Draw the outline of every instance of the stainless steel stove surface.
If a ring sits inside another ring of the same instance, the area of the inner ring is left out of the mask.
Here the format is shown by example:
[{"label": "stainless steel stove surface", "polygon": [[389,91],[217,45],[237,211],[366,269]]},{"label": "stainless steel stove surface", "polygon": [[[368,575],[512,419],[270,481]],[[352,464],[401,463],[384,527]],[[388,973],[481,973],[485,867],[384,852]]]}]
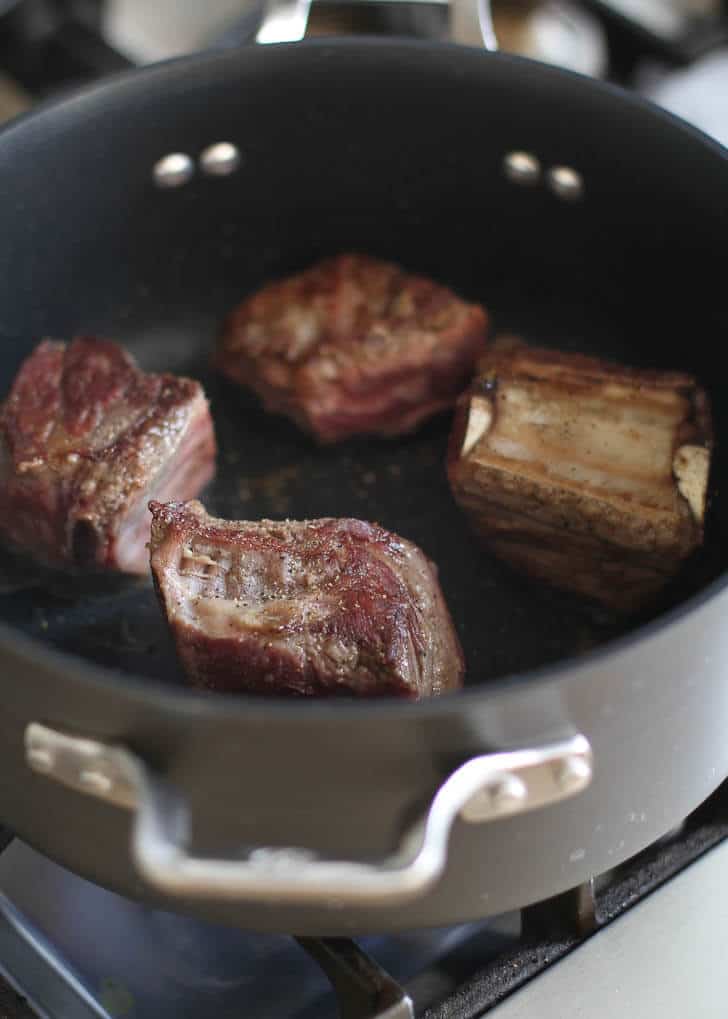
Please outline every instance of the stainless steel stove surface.
[{"label": "stainless steel stove surface", "polygon": [[693,1019],[722,1019],[728,1010],[724,977],[728,960],[728,843],[723,843],[623,916],[498,1007],[492,1019],[561,1019],[565,1016],[606,1019],[618,1016],[642,1019],[689,1017]]}]

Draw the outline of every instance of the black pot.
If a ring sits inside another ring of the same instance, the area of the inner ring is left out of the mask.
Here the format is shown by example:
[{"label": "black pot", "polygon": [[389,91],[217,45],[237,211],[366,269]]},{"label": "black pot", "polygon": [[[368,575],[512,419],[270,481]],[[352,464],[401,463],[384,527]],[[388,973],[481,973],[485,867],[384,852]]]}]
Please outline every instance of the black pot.
[{"label": "black pot", "polygon": [[[340,40],[219,52],[128,73],[19,120],[0,133],[0,328],[4,387],[41,334],[105,333],[127,344],[145,365],[197,373],[211,395],[222,450],[220,475],[205,499],[212,510],[230,516],[271,514],[271,494],[261,485],[242,509],[239,485],[281,467],[293,469],[284,514],[371,516],[418,542],[436,559],[469,662],[466,690],[424,703],[276,703],[194,693],[184,688],[150,588],[47,591],[25,588],[1,597],[0,817],[23,839],[68,867],[124,894],[254,928],[302,933],[409,928],[471,919],[553,895],[625,860],[675,825],[728,775],[726,656],[726,537],[722,504],[723,453],[716,455],[713,516],[704,558],[654,617],[619,627],[595,618],[577,602],[517,579],[478,549],[449,498],[441,461],[449,422],[434,422],[411,440],[317,452],[288,424],[266,418],[208,373],[208,351],[222,314],[260,282],[342,249],[362,249],[431,274],[488,305],[498,325],[544,342],[697,373],[714,398],[718,442],[724,438],[724,377],[716,362],[726,330],[723,255],[728,228],[728,162],[725,151],[672,117],[615,89],[516,58],[433,43]],[[241,165],[227,177],[203,172],[197,156],[219,141],[237,145]],[[179,187],[158,188],[152,169],[173,152],[187,154],[197,171]],[[525,187],[508,155],[526,150],[538,180]]]}]

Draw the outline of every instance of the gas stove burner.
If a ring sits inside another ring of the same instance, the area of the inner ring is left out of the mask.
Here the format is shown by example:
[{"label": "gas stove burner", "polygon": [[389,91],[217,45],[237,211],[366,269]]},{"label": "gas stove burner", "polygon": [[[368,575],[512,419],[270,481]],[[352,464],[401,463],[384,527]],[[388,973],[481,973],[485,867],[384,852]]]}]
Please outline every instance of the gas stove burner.
[{"label": "gas stove burner", "polygon": [[[253,1015],[258,1019],[443,1019],[475,1019],[492,1009],[496,1019],[520,1018],[518,988],[538,987],[541,974],[558,975],[549,968],[594,935],[593,945],[608,944],[612,921],[649,898],[650,909],[668,899],[649,894],[704,855],[712,871],[728,865],[728,845],[709,853],[728,836],[728,784],[724,786],[680,827],[626,864],[584,886],[519,912],[456,927],[358,939],[301,939],[255,934],[145,907],[125,899],[68,872],[16,840],[8,843],[0,856],[0,971],[23,998],[4,1005],[11,1019],[40,1015],[55,1019],[85,1019],[90,1016],[126,1019],[201,1019],[213,1014],[219,1019]],[[0,1002],[9,1002],[10,988],[0,989]],[[692,882],[700,877],[699,868],[688,868]],[[681,876],[666,889],[680,889]]]}]

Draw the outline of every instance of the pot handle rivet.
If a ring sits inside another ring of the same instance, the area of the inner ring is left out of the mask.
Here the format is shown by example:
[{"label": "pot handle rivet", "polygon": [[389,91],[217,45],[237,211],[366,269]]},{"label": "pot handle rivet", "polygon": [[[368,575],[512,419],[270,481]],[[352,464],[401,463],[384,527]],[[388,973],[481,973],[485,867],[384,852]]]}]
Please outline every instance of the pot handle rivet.
[{"label": "pot handle rivet", "polygon": [[166,155],[159,159],[155,164],[152,172],[154,181],[158,187],[165,189],[177,188],[185,184],[192,178],[195,168],[194,163],[189,154],[178,152]]},{"label": "pot handle rivet", "polygon": [[48,772],[52,770],[54,766],[54,756],[51,751],[43,748],[33,746],[29,746],[26,752],[26,756],[28,763],[34,771],[41,772]]},{"label": "pot handle rivet", "polygon": [[566,792],[579,788],[592,779],[592,766],[586,757],[579,755],[573,755],[567,757],[556,766],[556,778],[560,787]]},{"label": "pot handle rivet", "polygon": [[581,174],[570,166],[553,166],[547,171],[546,180],[548,187],[556,197],[568,201],[577,201],[582,197],[584,189],[583,179]]},{"label": "pot handle rivet", "polygon": [[97,795],[105,795],[111,792],[113,784],[112,780],[109,776],[98,770],[82,770],[79,775],[79,781],[82,786]]},{"label": "pot handle rivet", "polygon": [[490,793],[496,807],[498,808],[515,807],[526,800],[528,791],[524,781],[517,776],[509,773],[496,781],[490,788]]},{"label": "pot handle rivet", "polygon": [[541,175],[541,166],[538,158],[529,152],[521,151],[514,151],[507,153],[503,160],[503,169],[507,178],[515,183],[525,185],[533,185],[537,183]]},{"label": "pot handle rivet", "polygon": [[209,146],[202,151],[199,158],[200,168],[205,175],[222,177],[230,175],[240,166],[242,161],[239,149],[233,144],[229,142],[219,142]]}]

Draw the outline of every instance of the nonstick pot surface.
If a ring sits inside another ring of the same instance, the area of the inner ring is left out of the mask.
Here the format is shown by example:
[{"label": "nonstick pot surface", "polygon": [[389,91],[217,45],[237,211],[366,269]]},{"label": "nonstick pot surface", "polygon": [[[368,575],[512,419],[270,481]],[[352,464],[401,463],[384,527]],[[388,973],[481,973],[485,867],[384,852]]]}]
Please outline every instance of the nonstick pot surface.
[{"label": "nonstick pot surface", "polygon": [[[595,166],[582,156],[589,197],[579,208],[505,184],[499,168],[510,139],[494,112],[490,132],[480,139],[461,130],[486,103],[486,91],[476,102],[467,69],[497,77],[498,65],[467,53],[461,70],[432,104],[433,82],[451,73],[437,56],[420,69],[424,49],[406,48],[414,67],[408,77],[392,46],[368,68],[330,90],[331,49],[326,89],[317,94],[313,49],[306,46],[308,94],[301,99],[293,88],[298,73],[290,56],[271,58],[266,92],[241,109],[218,101],[233,84],[231,68],[209,87],[199,75],[187,88],[188,142],[178,124],[174,149],[199,149],[205,110],[211,110],[210,139],[237,135],[226,119],[241,118],[240,135],[258,133],[242,171],[225,182],[195,182],[177,196],[139,188],[128,208],[110,211],[115,188],[101,173],[90,195],[75,190],[72,201],[110,210],[101,232],[127,231],[123,241],[114,240],[126,261],[115,275],[80,214],[43,207],[42,215],[57,226],[53,250],[33,284],[40,301],[45,281],[53,293],[44,311],[22,310],[4,319],[21,325],[4,333],[0,384],[5,392],[22,358],[43,333],[97,332],[125,343],[145,368],[185,373],[202,380],[210,399],[220,447],[217,477],[201,498],[212,513],[231,518],[349,516],[373,520],[419,544],[439,567],[441,583],[465,650],[469,685],[577,655],[661,613],[721,574],[728,561],[728,535],[721,521],[722,452],[719,444],[713,480],[714,497],[706,545],[658,606],[640,617],[620,621],[568,595],[517,575],[480,548],[450,496],[444,465],[450,414],[433,419],[415,435],[392,441],[355,441],[322,450],[285,420],[264,414],[254,399],[212,373],[209,358],[222,318],[238,300],[265,281],[342,250],[364,250],[431,275],[489,308],[495,333],[515,332],[529,341],[601,355],[637,365],[695,371],[712,392],[719,441],[724,430],[718,316],[704,301],[710,282],[690,253],[698,249],[697,206],[664,223],[669,187],[650,209],[648,179],[618,199],[600,187]],[[55,647],[112,668],[172,684],[185,682],[150,583],[110,578],[86,582],[39,578],[23,563],[7,562],[0,600],[0,619]],[[320,124],[308,117],[306,205],[267,181],[297,146],[298,102],[318,111]],[[139,137],[159,111],[148,101],[132,123],[117,117],[110,164],[123,175],[117,159],[146,160],[145,178],[156,147]],[[73,230],[77,264],[73,281],[64,289],[63,238]],[[553,135],[532,98],[531,124],[522,123],[522,138]],[[689,228],[683,267],[668,259],[667,239]],[[553,74],[538,68],[511,81],[512,100],[527,109],[528,75]],[[346,187],[357,188],[358,206],[340,193],[342,149],[352,165]],[[474,153],[490,179],[475,207]],[[674,128],[650,121],[655,143],[675,143]],[[409,151],[394,145],[405,106],[409,116]],[[374,139],[390,149],[391,159],[368,166]],[[648,161],[632,131],[636,182]],[[575,133],[588,107],[588,94],[571,109]],[[428,137],[439,117],[438,165]],[[254,105],[276,102],[276,124]],[[65,127],[70,139],[84,110],[76,110]],[[700,256],[716,272],[708,237]],[[422,110],[422,75],[426,75],[430,107]],[[318,184],[312,160],[331,170]],[[561,125],[558,143],[566,154],[571,144]],[[421,181],[408,171],[413,160],[422,168]],[[568,93],[577,79],[555,78]],[[630,167],[610,167],[629,181]],[[438,208],[427,205],[428,193],[438,195]],[[614,132],[625,127],[614,113]],[[258,55],[248,58],[253,75]]]},{"label": "nonstick pot surface", "polygon": [[[210,511],[226,518],[312,518],[329,515],[375,520],[419,544],[438,565],[441,582],[466,653],[468,684],[526,670],[584,651],[631,628],[649,616],[620,621],[574,597],[521,577],[489,555],[470,533],[449,492],[444,465],[450,414],[441,415],[412,436],[392,441],[352,441],[334,448],[319,448],[284,419],[265,414],[253,398],[211,372],[206,355],[218,322],[197,322],[189,337],[176,336],[184,353],[175,368],[202,380],[211,401],[220,446],[217,477],[201,497]],[[54,646],[99,663],[173,684],[183,679],[151,584],[132,580],[71,583],[65,578],[41,578],[28,586],[27,565],[19,572],[16,565],[0,598],[0,614],[8,623]],[[497,316],[498,324],[538,342],[555,342],[584,350],[618,358],[626,353],[590,322],[570,336],[548,334],[548,319],[537,314],[538,328],[524,330],[519,316],[504,309]],[[725,533],[711,533],[711,542],[654,612],[676,602],[721,571],[726,555]],[[126,343],[149,368],[163,368],[170,347],[153,339],[135,343],[132,337]],[[481,298],[493,307],[487,293]]]}]

